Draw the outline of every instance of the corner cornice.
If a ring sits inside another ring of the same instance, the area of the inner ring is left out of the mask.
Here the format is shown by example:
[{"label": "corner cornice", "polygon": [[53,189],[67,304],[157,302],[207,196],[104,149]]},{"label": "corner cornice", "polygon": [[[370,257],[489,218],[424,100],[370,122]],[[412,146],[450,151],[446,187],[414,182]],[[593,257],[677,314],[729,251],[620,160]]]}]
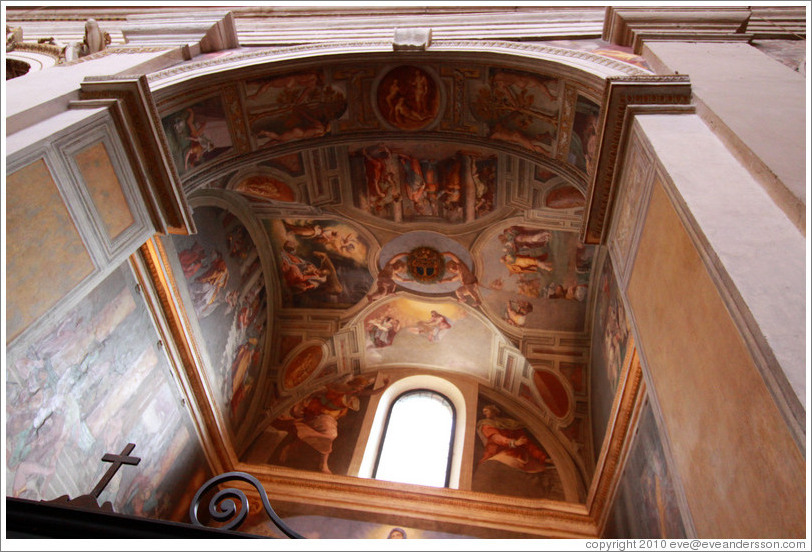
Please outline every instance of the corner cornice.
[{"label": "corner cornice", "polygon": [[581,236],[583,242],[589,244],[604,244],[609,226],[614,199],[617,194],[617,181],[620,171],[620,166],[628,140],[628,133],[633,115],[641,110],[650,113],[692,113],[690,80],[687,75],[667,75],[659,76],[608,77],[604,95],[602,113],[599,125],[599,142],[595,172],[590,176],[585,213]]}]

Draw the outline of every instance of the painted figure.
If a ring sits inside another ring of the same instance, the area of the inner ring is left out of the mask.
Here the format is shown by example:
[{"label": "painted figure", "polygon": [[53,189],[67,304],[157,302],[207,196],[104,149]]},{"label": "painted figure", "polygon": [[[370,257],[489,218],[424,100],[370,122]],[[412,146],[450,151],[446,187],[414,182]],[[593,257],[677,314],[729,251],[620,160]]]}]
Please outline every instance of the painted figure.
[{"label": "painted figure", "polygon": [[183,273],[186,278],[190,278],[200,270],[205,263],[207,258],[207,254],[203,248],[199,243],[195,242],[191,248],[181,251],[178,255],[181,265]]},{"label": "painted figure", "polygon": [[401,66],[392,70],[381,80],[377,93],[377,103],[380,114],[388,123],[399,128],[409,130],[416,130],[424,127],[433,121],[437,114],[439,106],[439,98],[435,83],[426,72],[419,68],[411,66]]},{"label": "painted figure", "polygon": [[500,257],[500,261],[505,265],[511,274],[524,274],[538,272],[552,272],[553,268],[552,263],[547,260],[547,253],[535,256],[512,254],[507,253]]},{"label": "painted figure", "polygon": [[439,282],[446,282],[457,281],[461,285],[454,291],[458,301],[477,307],[481,304],[481,298],[478,291],[478,279],[463,261],[453,253],[444,251],[443,255],[446,260],[445,268],[447,275]]},{"label": "painted figure", "polygon": [[367,332],[372,342],[373,348],[380,348],[392,345],[395,337],[400,328],[400,321],[389,315],[384,315],[382,318],[369,320],[367,323]]},{"label": "painted figure", "polygon": [[331,293],[341,293],[342,286],[335,272],[335,268],[327,255],[319,250],[312,253],[322,261],[318,267],[313,263],[296,254],[296,245],[288,239],[283,245],[280,257],[282,274],[287,285],[293,293],[302,293],[317,288],[322,288]]},{"label": "painted figure", "polygon": [[431,342],[438,342],[452,325],[448,318],[443,315],[436,310],[432,310],[428,321],[418,321],[417,325],[408,329],[413,333],[423,335]]},{"label": "painted figure", "polygon": [[202,318],[209,315],[217,307],[219,295],[228,282],[229,276],[229,272],[226,264],[219,252],[215,250],[213,259],[208,269],[191,283],[190,288],[190,292],[196,313]]},{"label": "painted figure", "polygon": [[525,253],[529,249],[541,247],[548,245],[552,236],[551,232],[547,230],[537,229],[513,225],[502,231],[498,237],[504,248],[506,253]]},{"label": "painted figure", "polygon": [[338,421],[351,410],[356,411],[360,409],[360,397],[378,394],[384,391],[389,382],[388,378],[384,379],[383,385],[376,389],[366,389],[375,382],[363,376],[357,376],[344,383],[333,383],[307,397],[291,407],[289,415],[280,416],[271,424],[278,429],[288,431],[288,436],[280,443],[281,451],[278,460],[284,464],[295,449],[305,445],[316,451],[319,456],[318,469],[324,473],[332,473],[328,465],[329,458],[333,448],[333,444],[338,435]]},{"label": "painted figure", "polygon": [[505,321],[514,326],[521,327],[525,326],[527,317],[533,310],[533,305],[528,301],[521,299],[510,299],[506,306],[504,317]]},{"label": "painted figure", "polygon": [[485,451],[479,462],[481,464],[487,461],[497,461],[516,469],[529,473],[536,473],[544,471],[551,462],[547,454],[539,447],[529,440],[523,424],[511,418],[500,416],[501,412],[498,406],[491,404],[483,407],[482,412],[484,418],[477,423],[477,434],[485,447]]},{"label": "painted figure", "polygon": [[189,144],[184,155],[184,166],[186,171],[198,164],[202,161],[204,154],[214,149],[214,143],[205,133],[206,122],[195,123],[195,111],[191,108],[187,108],[187,115],[186,122]]},{"label": "painted figure", "polygon": [[397,281],[402,281],[411,280],[408,274],[408,266],[407,261],[408,253],[401,253],[392,257],[379,272],[376,281],[376,290],[366,296],[369,302],[396,292],[397,286]]}]

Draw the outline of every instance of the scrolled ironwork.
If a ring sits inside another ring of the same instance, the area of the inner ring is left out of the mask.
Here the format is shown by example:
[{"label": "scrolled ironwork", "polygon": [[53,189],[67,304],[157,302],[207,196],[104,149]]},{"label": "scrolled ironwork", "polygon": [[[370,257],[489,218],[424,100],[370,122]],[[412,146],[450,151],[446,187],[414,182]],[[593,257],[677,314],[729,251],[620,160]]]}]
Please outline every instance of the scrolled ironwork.
[{"label": "scrolled ironwork", "polygon": [[[189,513],[193,524],[198,526],[205,527],[198,517],[198,510],[202,499],[205,494],[221,484],[230,481],[240,481],[252,485],[258,492],[265,510],[277,528],[290,538],[300,539],[304,537],[293,530],[276,514],[269,501],[266,491],[258,480],[249,473],[235,471],[221,474],[210,479],[203,484],[196,493],[191,503]],[[227,522],[220,528],[225,529],[237,529],[244,521],[249,511],[249,504],[245,492],[237,488],[230,487],[219,490],[209,501],[209,513],[213,519],[219,522]],[[239,500],[240,508],[238,512],[235,500]]]}]

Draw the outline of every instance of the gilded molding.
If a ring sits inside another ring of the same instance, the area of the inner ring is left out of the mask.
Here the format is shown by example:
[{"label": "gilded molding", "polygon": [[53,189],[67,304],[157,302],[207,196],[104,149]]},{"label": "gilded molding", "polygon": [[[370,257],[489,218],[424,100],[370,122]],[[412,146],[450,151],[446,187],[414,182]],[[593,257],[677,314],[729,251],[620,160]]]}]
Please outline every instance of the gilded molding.
[{"label": "gilded molding", "polygon": [[190,323],[185,311],[173,298],[178,296],[178,289],[168,262],[167,254],[159,239],[152,238],[139,248],[140,257],[146,269],[150,286],[157,296],[161,312],[181,361],[184,374],[183,380],[188,384],[187,395],[190,399],[190,412],[194,414],[196,425],[205,432],[206,438],[201,439],[201,444],[215,464],[211,468],[217,472],[223,472],[231,470],[235,462],[230,446],[221,439],[225,433],[215,414],[210,407],[213,401],[205,383],[203,368],[198,361],[200,355],[193,340],[189,339],[186,330]]},{"label": "gilded molding", "polygon": [[634,342],[630,342],[626,374],[615,400],[614,415],[597,464],[596,473],[587,501],[587,506],[598,533],[602,533],[611,505],[611,501],[622,473],[622,463],[628,451],[632,430],[645,397],[642,368]]}]

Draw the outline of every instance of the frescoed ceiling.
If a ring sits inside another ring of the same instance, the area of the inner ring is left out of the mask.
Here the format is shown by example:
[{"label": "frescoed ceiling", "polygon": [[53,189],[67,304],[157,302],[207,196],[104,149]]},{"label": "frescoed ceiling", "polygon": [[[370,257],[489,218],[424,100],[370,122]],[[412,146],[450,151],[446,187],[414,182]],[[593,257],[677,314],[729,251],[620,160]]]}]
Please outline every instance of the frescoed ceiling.
[{"label": "frescoed ceiling", "polygon": [[[589,399],[586,387],[594,287],[593,262],[596,246],[581,243],[585,198],[595,161],[603,78],[575,67],[583,61],[627,75],[643,74],[644,69],[596,54],[555,47],[555,55],[573,64],[536,60],[524,63],[484,54],[374,53],[278,63],[224,63],[215,78],[196,77],[192,70],[183,85],[161,88],[161,74],[153,75],[155,97],[174,162],[193,206],[214,205],[232,212],[246,227],[259,251],[267,290],[268,324],[254,389],[255,422],[291,397],[300,397],[331,374],[405,366],[464,374],[536,412],[567,446],[586,482],[594,466],[586,420]],[[249,431],[236,432],[237,448],[248,446]]]}]

